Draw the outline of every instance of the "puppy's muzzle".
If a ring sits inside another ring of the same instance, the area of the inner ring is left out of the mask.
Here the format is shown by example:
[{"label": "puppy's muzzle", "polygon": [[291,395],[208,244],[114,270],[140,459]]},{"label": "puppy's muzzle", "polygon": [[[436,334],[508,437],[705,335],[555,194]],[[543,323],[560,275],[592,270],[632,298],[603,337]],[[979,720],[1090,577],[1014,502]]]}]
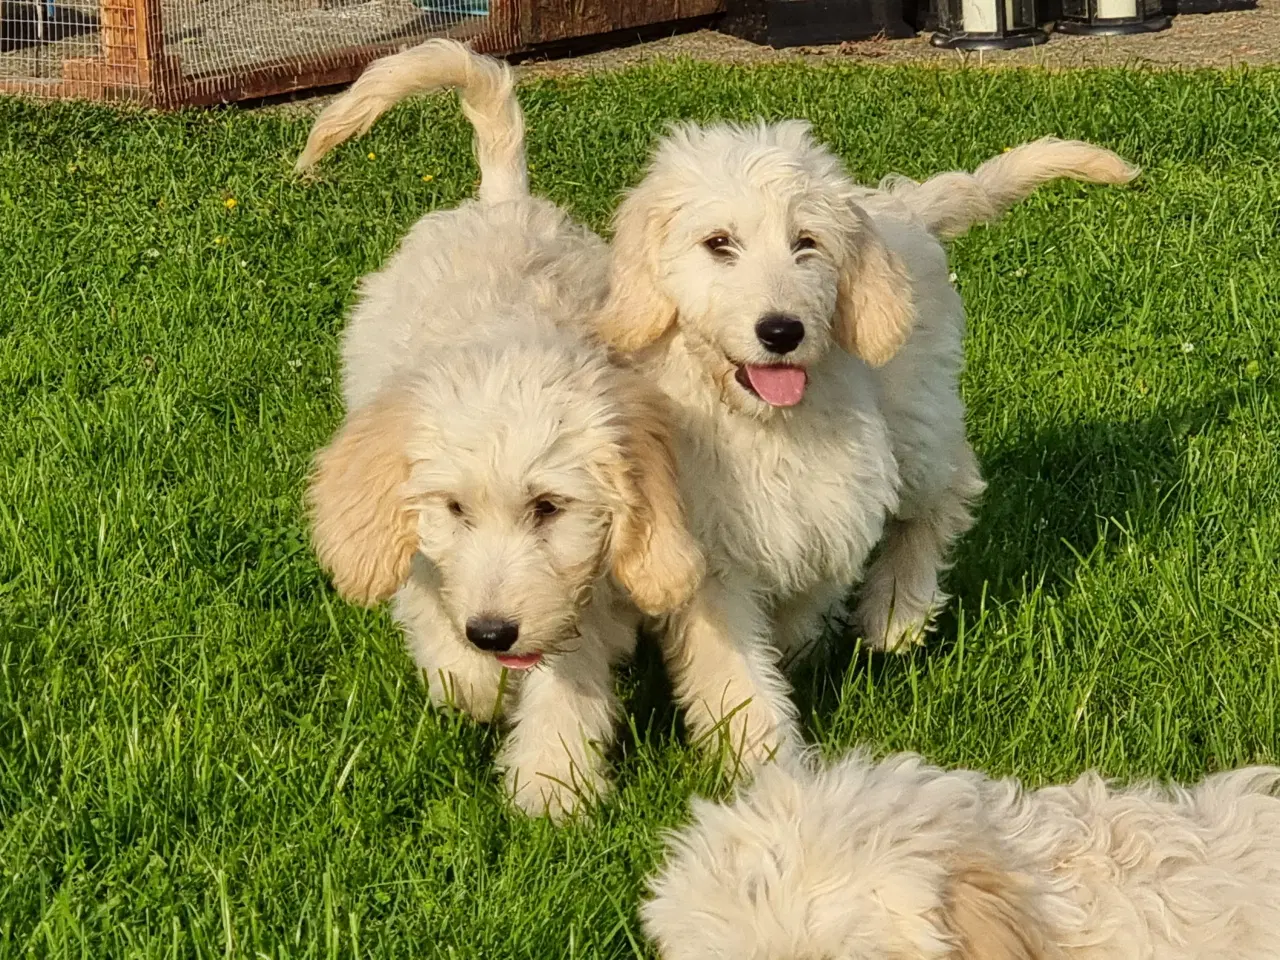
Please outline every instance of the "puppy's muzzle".
[{"label": "puppy's muzzle", "polygon": [[473,617],[466,622],[465,633],[468,640],[479,649],[494,653],[502,653],[508,651],[517,641],[519,634],[519,626],[515,622],[492,617]]}]

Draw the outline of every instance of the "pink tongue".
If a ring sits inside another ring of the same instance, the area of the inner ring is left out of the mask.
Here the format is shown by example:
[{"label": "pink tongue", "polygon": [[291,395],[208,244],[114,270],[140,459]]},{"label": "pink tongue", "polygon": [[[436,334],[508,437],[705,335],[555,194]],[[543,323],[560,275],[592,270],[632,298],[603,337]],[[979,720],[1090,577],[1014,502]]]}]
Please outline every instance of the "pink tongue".
[{"label": "pink tongue", "polygon": [[504,655],[498,655],[496,658],[503,667],[513,670],[526,670],[530,669],[539,663],[542,658],[542,654],[533,654],[524,656]]},{"label": "pink tongue", "polygon": [[789,407],[797,404],[802,400],[807,383],[807,374],[803,368],[786,366],[761,366],[745,365],[747,376],[752,386],[762,399],[774,407]]}]

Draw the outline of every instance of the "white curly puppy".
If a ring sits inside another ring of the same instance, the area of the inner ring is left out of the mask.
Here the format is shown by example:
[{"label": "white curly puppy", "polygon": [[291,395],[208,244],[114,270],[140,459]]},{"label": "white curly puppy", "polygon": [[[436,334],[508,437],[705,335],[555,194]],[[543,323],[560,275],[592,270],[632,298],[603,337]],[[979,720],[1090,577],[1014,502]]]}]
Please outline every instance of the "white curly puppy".
[{"label": "white curly puppy", "polygon": [[345,597],[368,604],[395,596],[395,611],[435,703],[453,703],[482,720],[506,712],[513,726],[499,757],[510,793],[524,811],[561,817],[608,787],[602,749],[613,739],[617,707],[610,667],[633,650],[639,613],[669,613],[687,600],[702,576],[702,554],[684,527],[663,399],[634,374],[611,364],[602,345],[586,341],[584,316],[604,301],[608,255],[603,241],[527,190],[521,115],[507,66],[440,39],[376,63],[318,119],[298,166],[305,169],[336,143],[367,127],[396,101],[414,92],[455,85],[474,127],[482,177],[478,200],[422,217],[384,268],[365,279],[342,342],[346,421],[317,461],[310,491],[316,551]]},{"label": "white curly puppy", "polygon": [[635,362],[678,406],[680,472],[690,521],[708,556],[710,573],[691,605],[671,619],[663,640],[677,691],[697,735],[720,731],[752,762],[797,739],[794,709],[777,662],[811,644],[862,573],[869,552],[883,538],[882,550],[867,576],[856,620],[870,646],[892,650],[919,638],[943,598],[938,581],[950,543],[971,525],[970,505],[984,487],[967,438],[959,390],[964,314],[940,240],[959,236],[974,224],[995,219],[1042,183],[1058,177],[1113,183],[1129,181],[1137,172],[1108,150],[1077,142],[1042,140],[1013,150],[968,173],[946,173],[921,184],[898,178],[873,189],[854,186],[836,157],[814,141],[804,121],[772,125],[677,126],[657,147],[643,181],[627,195],[616,214],[610,299],[597,321],[602,336]]},{"label": "white curly puppy", "polygon": [[823,772],[779,766],[763,770],[748,791],[726,805],[696,801],[694,823],[675,836],[641,916],[663,960],[1270,960],[1280,947],[1280,768],[1258,767],[1211,776],[1194,788],[1112,788],[1092,772],[1070,785],[1027,791],[1011,780],[992,780],[972,771],[945,771],[907,755],[876,763],[857,753]]}]

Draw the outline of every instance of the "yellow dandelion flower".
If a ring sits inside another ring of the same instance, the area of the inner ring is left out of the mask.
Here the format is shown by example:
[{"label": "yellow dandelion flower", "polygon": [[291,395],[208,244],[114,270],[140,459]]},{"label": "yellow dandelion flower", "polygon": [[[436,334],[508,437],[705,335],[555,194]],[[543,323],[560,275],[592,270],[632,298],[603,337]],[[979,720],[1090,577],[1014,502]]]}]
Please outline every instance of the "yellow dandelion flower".
[{"label": "yellow dandelion flower", "polygon": [[433,181],[434,177],[430,174],[426,174],[421,177],[422,181],[428,183]]},{"label": "yellow dandelion flower", "polygon": [[229,197],[224,200],[224,205],[226,209],[231,210],[235,209],[239,202],[233,197]]},{"label": "yellow dandelion flower", "polygon": [[375,160],[376,158],[376,153],[372,152],[369,152],[367,156],[368,160]]},{"label": "yellow dandelion flower", "polygon": [[214,244],[219,246],[224,245],[227,241],[228,237],[221,235],[216,235],[213,240]]}]

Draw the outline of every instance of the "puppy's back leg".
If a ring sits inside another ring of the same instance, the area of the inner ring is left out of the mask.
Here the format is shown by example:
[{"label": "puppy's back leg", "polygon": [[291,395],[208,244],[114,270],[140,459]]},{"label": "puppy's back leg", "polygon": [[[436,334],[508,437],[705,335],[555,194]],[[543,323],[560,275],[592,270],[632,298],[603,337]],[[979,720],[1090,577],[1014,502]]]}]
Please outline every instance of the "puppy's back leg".
[{"label": "puppy's back leg", "polygon": [[867,573],[854,620],[868,646],[873,650],[896,651],[921,642],[935,615],[947,599],[939,585],[939,576],[947,568],[947,555],[953,543],[973,526],[971,506],[984,490],[977,459],[967,441],[962,441],[957,465],[945,490],[929,502],[912,502],[912,496],[905,494],[899,515],[888,523],[880,552]]}]

